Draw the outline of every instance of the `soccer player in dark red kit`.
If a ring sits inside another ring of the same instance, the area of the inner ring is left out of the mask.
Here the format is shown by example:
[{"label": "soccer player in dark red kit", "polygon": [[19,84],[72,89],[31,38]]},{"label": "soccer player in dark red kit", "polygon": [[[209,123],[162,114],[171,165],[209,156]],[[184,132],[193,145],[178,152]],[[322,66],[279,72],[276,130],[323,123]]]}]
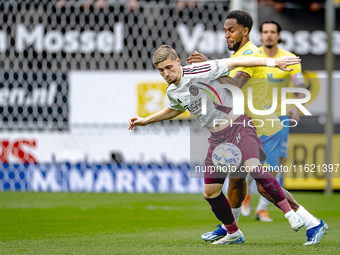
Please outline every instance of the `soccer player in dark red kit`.
[{"label": "soccer player in dark red kit", "polygon": [[[144,126],[156,122],[173,118],[188,110],[196,117],[199,125],[206,128],[211,132],[211,136],[208,140],[210,145],[205,162],[206,168],[213,167],[211,155],[214,149],[219,144],[226,142],[233,143],[240,148],[244,165],[255,180],[260,183],[269,196],[274,200],[284,213],[293,230],[297,230],[304,225],[303,221],[297,216],[290,206],[276,179],[268,172],[263,169],[260,163],[265,157],[261,143],[257,136],[253,125],[231,125],[231,121],[236,123],[251,121],[246,114],[237,115],[233,114],[233,96],[225,89],[219,88],[217,79],[226,74],[231,70],[239,66],[268,66],[277,66],[284,70],[289,65],[301,62],[295,57],[287,57],[267,61],[262,58],[240,58],[216,60],[182,67],[176,51],[167,45],[163,45],[156,50],[153,57],[153,63],[169,85],[167,89],[167,95],[170,101],[169,106],[153,115],[143,118],[136,116],[129,119],[129,129],[131,130],[136,126]],[[245,239],[243,234],[238,227],[231,210],[230,204],[222,192],[223,184],[228,173],[206,171],[204,175],[204,196],[218,220],[222,222],[228,232],[226,236],[212,244],[243,244]],[[202,114],[202,97],[205,93],[212,96],[207,96],[206,114]]]}]

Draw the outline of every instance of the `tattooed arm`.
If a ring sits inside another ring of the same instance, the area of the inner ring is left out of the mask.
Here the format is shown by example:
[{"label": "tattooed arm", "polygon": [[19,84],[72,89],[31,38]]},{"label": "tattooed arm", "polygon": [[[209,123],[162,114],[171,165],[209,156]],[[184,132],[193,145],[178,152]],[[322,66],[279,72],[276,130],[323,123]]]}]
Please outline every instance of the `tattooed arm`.
[{"label": "tattooed arm", "polygon": [[234,77],[226,76],[221,77],[218,81],[222,84],[229,84],[237,86],[238,88],[242,88],[245,83],[247,82],[250,77],[251,76],[247,73],[240,71],[238,71]]}]

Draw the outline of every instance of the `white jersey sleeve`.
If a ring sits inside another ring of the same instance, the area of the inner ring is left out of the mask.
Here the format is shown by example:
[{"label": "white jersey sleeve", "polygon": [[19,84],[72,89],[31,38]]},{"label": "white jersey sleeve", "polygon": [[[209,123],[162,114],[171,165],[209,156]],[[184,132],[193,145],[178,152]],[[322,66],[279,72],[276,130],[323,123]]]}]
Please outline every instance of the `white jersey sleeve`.
[{"label": "white jersey sleeve", "polygon": [[214,80],[218,79],[222,76],[225,76],[228,72],[228,59],[219,59],[217,60],[211,60],[206,62],[196,63],[186,66],[183,67],[183,76],[186,76],[190,78],[194,78],[205,79]]}]

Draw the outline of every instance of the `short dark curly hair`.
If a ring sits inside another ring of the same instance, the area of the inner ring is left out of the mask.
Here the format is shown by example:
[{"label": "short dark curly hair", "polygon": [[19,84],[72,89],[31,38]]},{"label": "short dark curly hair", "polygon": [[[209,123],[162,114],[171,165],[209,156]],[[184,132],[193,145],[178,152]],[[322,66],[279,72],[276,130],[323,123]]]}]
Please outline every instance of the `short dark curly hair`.
[{"label": "short dark curly hair", "polygon": [[228,19],[236,19],[237,23],[243,25],[243,26],[248,28],[250,33],[251,30],[253,25],[253,20],[250,14],[242,10],[235,10],[228,13],[227,18]]}]

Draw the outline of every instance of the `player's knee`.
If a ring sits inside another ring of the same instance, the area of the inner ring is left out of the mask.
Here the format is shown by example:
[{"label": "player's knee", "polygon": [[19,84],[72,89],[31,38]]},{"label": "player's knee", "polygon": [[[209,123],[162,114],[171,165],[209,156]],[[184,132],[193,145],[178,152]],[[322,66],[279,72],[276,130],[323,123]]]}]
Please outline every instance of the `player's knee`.
[{"label": "player's knee", "polygon": [[222,191],[222,187],[224,186],[220,185],[217,185],[211,184],[209,185],[205,185],[203,193],[204,198],[208,199],[210,198],[214,198],[218,196]]},{"label": "player's knee", "polygon": [[259,166],[261,164],[258,158],[253,158],[246,160],[244,163],[245,168],[250,170],[247,171],[250,172],[251,172],[251,170],[255,167]]},{"label": "player's knee", "polygon": [[204,198],[208,199],[217,197],[220,193],[220,191],[217,195],[217,192],[212,190],[204,190],[203,193]]}]

